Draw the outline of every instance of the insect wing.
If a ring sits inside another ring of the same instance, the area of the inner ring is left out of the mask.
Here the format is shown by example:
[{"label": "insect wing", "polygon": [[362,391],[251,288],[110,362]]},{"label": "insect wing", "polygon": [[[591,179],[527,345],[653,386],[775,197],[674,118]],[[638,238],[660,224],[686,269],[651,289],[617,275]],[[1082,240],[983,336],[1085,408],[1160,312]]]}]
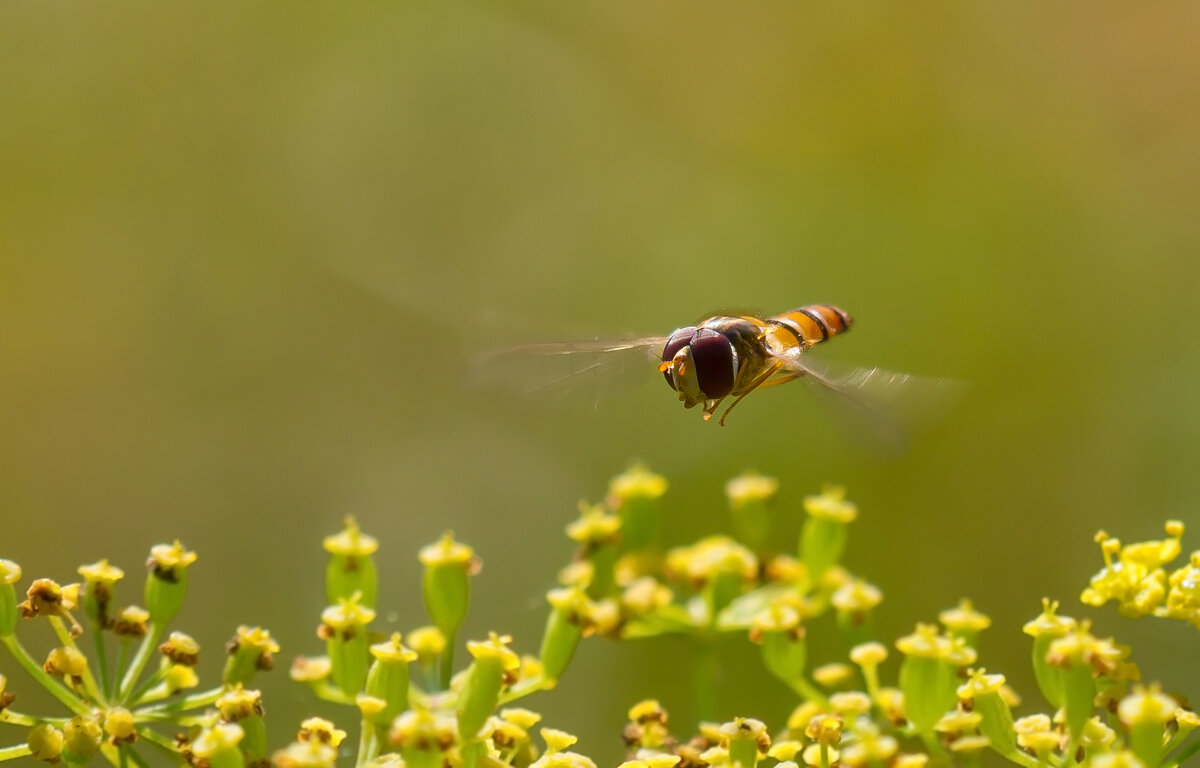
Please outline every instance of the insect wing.
[{"label": "insect wing", "polygon": [[590,397],[594,403],[654,375],[659,357],[668,337],[639,337],[626,339],[547,343],[518,346],[484,353],[473,362],[468,380],[472,387],[495,390],[503,390],[536,397],[554,403],[576,396]]},{"label": "insect wing", "polygon": [[965,389],[964,383],[953,379],[924,377],[877,368],[845,366],[827,361],[812,360],[803,350],[793,349],[778,357],[788,371],[797,375],[833,406],[834,413],[849,424],[851,434],[865,441],[872,451],[895,457],[907,447],[910,433],[917,426],[928,422],[952,403]]}]

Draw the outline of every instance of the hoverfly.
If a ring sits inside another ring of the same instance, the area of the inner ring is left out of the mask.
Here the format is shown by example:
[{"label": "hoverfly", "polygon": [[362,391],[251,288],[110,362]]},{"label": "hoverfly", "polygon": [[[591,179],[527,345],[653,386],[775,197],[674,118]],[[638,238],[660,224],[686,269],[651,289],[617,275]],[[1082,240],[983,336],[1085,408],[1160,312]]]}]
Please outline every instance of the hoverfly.
[{"label": "hoverfly", "polygon": [[731,400],[717,420],[723,426],[731,410],[753,391],[800,379],[843,401],[862,420],[871,421],[871,430],[884,437],[885,442],[897,442],[902,436],[894,418],[896,409],[912,410],[916,400],[931,400],[927,396],[952,387],[952,381],[920,378],[873,368],[853,368],[839,372],[831,366],[810,360],[807,353],[811,348],[849,330],[854,321],[842,308],[826,304],[813,304],[766,317],[749,314],[721,314],[708,317],[695,324],[679,328],[668,335],[609,341],[591,341],[529,345],[507,351],[528,360],[532,356],[596,360],[569,372],[562,380],[600,367],[609,354],[640,349],[646,351],[686,409],[700,406],[705,420],[710,420],[727,400]]}]

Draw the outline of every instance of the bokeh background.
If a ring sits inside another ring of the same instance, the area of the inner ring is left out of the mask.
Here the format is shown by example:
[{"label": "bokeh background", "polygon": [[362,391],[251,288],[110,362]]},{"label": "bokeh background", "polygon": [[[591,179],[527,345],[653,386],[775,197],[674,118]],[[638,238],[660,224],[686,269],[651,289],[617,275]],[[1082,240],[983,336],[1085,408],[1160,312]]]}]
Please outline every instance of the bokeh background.
[{"label": "bokeh background", "polygon": [[[265,624],[283,645],[282,668],[262,681],[277,742],[308,712],[330,712],[285,678],[291,655],[321,650],[314,630],[323,599],[321,538],[351,513],[382,540],[383,625],[405,630],[422,622],[416,549],[450,527],[484,558],[469,632],[511,631],[522,651],[536,650],[553,575],[570,550],[561,532],[581,499],[601,499],[608,478],[636,457],[671,478],[666,512],[673,542],[728,528],[721,485],[748,466],[781,478],[780,515],[794,532],[802,498],[828,480],[847,484],[860,506],[847,563],[885,589],[879,632],[891,639],[967,594],[995,619],[982,658],[1036,702],[1021,626],[1048,594],[1136,647],[1146,674],[1196,689],[1195,630],[1084,610],[1076,596],[1101,561],[1090,536],[1101,526],[1129,541],[1158,535],[1167,516],[1197,522],[1200,352],[1196,288],[1200,275],[1200,7],[1186,3],[751,4],[217,3],[5,3],[0,21],[0,551],[34,575],[70,580],[77,564],[108,556],[132,575],[124,599],[140,600],[141,564],[151,543],[178,537],[201,554],[181,626],[201,639],[212,676],[237,623]],[[780,387],[749,398],[722,429],[682,410],[652,371],[599,404],[591,392],[561,400],[462,387],[466,361],[479,350],[524,341],[667,332],[721,306],[778,309],[824,300],[847,308],[858,326],[823,352],[831,359],[969,380],[969,393],[897,460],[879,461],[856,449],[803,386]],[[693,711],[684,654],[671,642],[625,646],[587,642],[560,690],[530,702],[601,760],[616,761],[625,708],[654,694],[685,723]],[[728,656],[722,710],[780,722],[793,703],[744,650]]]}]

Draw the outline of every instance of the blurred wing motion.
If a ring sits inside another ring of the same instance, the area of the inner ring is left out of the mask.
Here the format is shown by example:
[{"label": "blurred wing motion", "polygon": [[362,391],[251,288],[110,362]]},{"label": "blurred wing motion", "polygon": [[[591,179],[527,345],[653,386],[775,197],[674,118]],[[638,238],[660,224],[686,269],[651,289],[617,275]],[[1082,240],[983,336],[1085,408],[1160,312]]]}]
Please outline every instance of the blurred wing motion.
[{"label": "blurred wing motion", "polygon": [[549,402],[557,402],[570,395],[588,394],[596,404],[605,397],[645,380],[658,359],[658,354],[665,342],[665,337],[641,337],[625,339],[532,344],[491,351],[480,355],[471,362],[468,385],[478,388],[508,390]]},{"label": "blurred wing motion", "polygon": [[779,358],[787,370],[806,382],[829,406],[834,415],[844,422],[850,435],[861,440],[873,451],[891,455],[898,454],[906,448],[911,431],[919,425],[929,423],[953,404],[966,388],[965,383],[954,379],[917,376],[878,368],[857,367],[816,360],[799,350],[793,350]]}]

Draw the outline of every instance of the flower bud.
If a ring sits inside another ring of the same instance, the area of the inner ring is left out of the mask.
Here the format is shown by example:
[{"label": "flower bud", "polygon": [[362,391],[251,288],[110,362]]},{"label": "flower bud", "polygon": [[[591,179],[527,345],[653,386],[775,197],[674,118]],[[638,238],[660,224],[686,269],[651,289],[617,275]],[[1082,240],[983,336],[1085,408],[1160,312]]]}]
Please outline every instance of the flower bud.
[{"label": "flower bud", "polygon": [[840,561],[848,536],[848,524],[854,520],[858,510],[852,503],[845,501],[845,488],[828,485],[820,495],[806,497],[804,504],[808,517],[803,526],[799,556],[808,569],[810,576],[814,581],[819,580],[826,570]]},{"label": "flower bud", "polygon": [[588,610],[588,599],[580,588],[562,588],[553,590],[548,594],[547,598],[552,608],[548,616],[539,655],[547,679],[558,680],[570,662],[583,635],[582,624],[583,616]]},{"label": "flower bud", "polygon": [[92,756],[99,750],[103,739],[103,733],[98,723],[94,719],[76,716],[63,725],[63,732],[62,758],[69,764],[82,765],[88,763]]},{"label": "flower bud", "polygon": [[223,683],[228,686],[248,684],[257,672],[271,670],[275,664],[273,654],[280,652],[280,646],[271,637],[269,631],[258,627],[249,627],[244,625],[238,627],[235,636],[226,647],[229,655],[223,672]]},{"label": "flower bud", "polygon": [[653,473],[643,466],[636,464],[624,473],[613,478],[609,485],[610,505],[621,518],[621,536],[620,547],[623,552],[643,550],[654,547],[658,539],[661,513],[659,500],[668,488],[668,482],[661,476]]},{"label": "flower bud", "polygon": [[916,632],[897,641],[896,646],[905,656],[900,669],[900,686],[903,692],[907,717],[920,733],[930,733],[944,714],[953,707],[957,698],[954,665],[947,660],[952,644],[950,640],[938,634],[935,626],[918,624]]},{"label": "flower bud", "polygon": [[749,471],[726,482],[725,492],[729,502],[735,531],[738,539],[760,557],[766,556],[774,521],[772,506],[779,486],[777,479]]},{"label": "flower bud", "polygon": [[11,636],[15,631],[18,619],[18,612],[16,594],[14,584],[20,580],[22,571],[18,564],[10,560],[0,559],[0,638]]},{"label": "flower bud", "polygon": [[737,718],[732,721],[724,723],[720,728],[722,746],[728,750],[731,765],[737,768],[755,768],[760,753],[765,754],[770,748],[771,742],[765,724],[760,721],[749,718]]},{"label": "flower bud", "polygon": [[750,636],[753,641],[760,644],[764,664],[771,673],[790,686],[798,680],[804,671],[807,657],[807,648],[799,613],[792,607],[776,601],[753,618]]},{"label": "flower bud", "polygon": [[218,698],[215,705],[221,717],[222,722],[236,724],[242,729],[243,735],[238,744],[244,759],[253,764],[265,763],[267,755],[267,741],[261,693],[255,690],[246,690],[240,687],[235,687]]},{"label": "flower bud", "polygon": [[1075,625],[1074,619],[1056,614],[1059,604],[1044,597],[1042,602],[1043,610],[1041,615],[1024,625],[1023,631],[1034,638],[1032,658],[1036,681],[1044,697],[1056,708],[1062,708],[1064,701],[1064,694],[1061,670],[1051,665],[1047,659],[1051,643],[1071,631]]},{"label": "flower bud", "polygon": [[440,713],[433,713],[423,710],[408,710],[396,718],[388,733],[389,742],[400,750],[407,768],[441,768],[446,760],[446,754],[458,740],[458,733],[455,719]]},{"label": "flower bud", "polygon": [[335,768],[339,750],[328,744],[315,740],[294,742],[286,747],[275,752],[272,757],[271,763],[278,768]]},{"label": "flower bud", "polygon": [[417,654],[403,645],[401,635],[394,632],[390,640],[370,646],[370,652],[374,659],[368,673],[365,689],[366,694],[384,701],[385,705],[371,721],[379,724],[390,723],[397,715],[408,707],[410,677],[409,664],[417,658]]},{"label": "flower bud", "polygon": [[357,594],[348,599],[342,597],[337,605],[328,607],[322,614],[322,623],[318,631],[319,636],[326,640],[327,655],[331,663],[331,680],[345,695],[352,696],[362,690],[367,677],[369,653],[369,635],[367,628],[375,616],[375,611],[359,604]]},{"label": "flower bud", "polygon": [[487,641],[467,643],[467,647],[474,659],[467,672],[467,676],[459,695],[457,714],[459,733],[466,739],[474,738],[498,704],[500,692],[506,681],[506,675],[520,668],[520,658],[508,646],[512,638],[491,633]]},{"label": "flower bud", "polygon": [[1004,675],[987,675],[983,669],[971,671],[968,681],[957,688],[957,694],[960,700],[971,703],[972,711],[982,716],[979,729],[989,740],[993,748],[1002,755],[1009,755],[1016,749],[1015,734],[1011,711],[1001,692],[1005,682]]},{"label": "flower bud", "polygon": [[137,736],[134,717],[130,711],[122,707],[112,707],[105,712],[103,724],[103,728],[114,744],[126,744],[135,741]]},{"label": "flower bud", "polygon": [[1148,687],[1138,685],[1132,693],[1121,700],[1118,706],[1118,715],[1129,734],[1129,748],[1147,766],[1158,765],[1162,758],[1164,725],[1174,719],[1178,704],[1170,697],[1162,693],[1157,685]]},{"label": "flower bud", "polygon": [[360,601],[363,605],[373,608],[376,603],[378,584],[376,567],[372,555],[378,550],[378,542],[375,538],[361,532],[353,517],[346,517],[344,531],[324,539],[323,546],[331,555],[326,571],[326,589],[328,604],[336,604],[339,598],[348,598],[357,592],[362,594]]},{"label": "flower bud", "polygon": [[478,571],[478,561],[471,548],[454,540],[452,533],[447,532],[439,542],[425,547],[420,551],[419,558],[425,567],[423,585],[426,608],[433,622],[447,638],[454,638],[467,615],[470,593],[469,576]]},{"label": "flower bud", "polygon": [[81,566],[77,572],[84,578],[83,595],[83,602],[85,613],[92,622],[103,628],[107,628],[111,621],[109,610],[115,594],[114,588],[117,581],[125,577],[122,569],[112,566],[105,558],[93,564]]},{"label": "flower bud", "polygon": [[222,722],[203,729],[191,744],[191,750],[195,756],[205,761],[210,768],[244,768],[246,763],[240,745],[246,735],[239,724]]},{"label": "flower bud", "polygon": [[49,724],[40,724],[29,729],[27,736],[27,741],[32,757],[41,761],[53,763],[60,760],[64,744],[64,736],[62,731]]},{"label": "flower bud", "polygon": [[161,544],[153,546],[147,564],[149,571],[144,594],[145,602],[152,621],[160,626],[170,621],[180,611],[187,589],[187,577],[189,566],[195,562],[197,555],[193,552],[186,550],[177,539],[172,545]]}]

